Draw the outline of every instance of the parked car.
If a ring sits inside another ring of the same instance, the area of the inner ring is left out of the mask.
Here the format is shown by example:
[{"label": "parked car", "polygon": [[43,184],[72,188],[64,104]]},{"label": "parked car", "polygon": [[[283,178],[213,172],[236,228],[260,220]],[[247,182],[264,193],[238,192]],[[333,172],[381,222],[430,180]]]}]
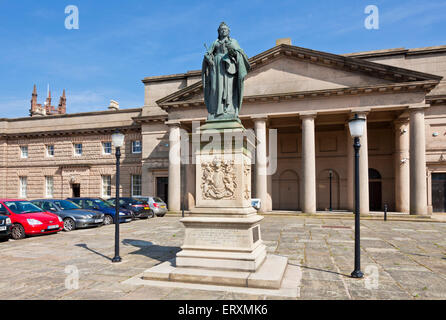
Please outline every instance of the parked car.
[{"label": "parked car", "polygon": [[0,242],[6,241],[8,240],[11,233],[11,231],[12,225],[11,220],[8,216],[4,215],[0,215]]},{"label": "parked car", "polygon": [[57,233],[63,229],[63,220],[55,214],[47,212],[28,201],[15,199],[0,199],[0,214],[7,215],[10,219],[12,224],[11,235],[14,240],[25,238],[24,236]]},{"label": "parked car", "polygon": [[[113,205],[101,198],[94,198],[87,197],[83,198],[67,198],[66,200],[72,201],[79,206],[84,209],[99,211],[104,213],[104,225],[106,225],[114,223],[115,213],[116,209]],[[126,209],[119,209],[119,222],[123,223],[132,221],[132,215],[130,211]]]},{"label": "parked car", "polygon": [[[120,197],[120,208],[124,208],[129,210],[132,212],[134,219],[138,218],[143,219],[147,219],[150,215],[153,219],[154,213],[147,202],[143,200],[129,197]],[[113,205],[115,205],[116,200],[115,198],[111,198],[107,200]]]},{"label": "parked car", "polygon": [[167,213],[168,209],[166,204],[163,200],[158,197],[141,197],[137,196],[139,197],[133,197],[147,202],[148,203],[150,208],[158,217],[162,217]]},{"label": "parked car", "polygon": [[261,206],[261,201],[260,199],[252,198],[251,201],[251,206],[257,210],[259,210]]},{"label": "parked car", "polygon": [[104,222],[104,214],[96,211],[91,210],[83,209],[76,204],[68,200],[50,199],[37,199],[30,202],[46,211],[54,213],[61,217],[64,223],[64,231],[71,231],[78,228],[95,227],[102,225]]}]

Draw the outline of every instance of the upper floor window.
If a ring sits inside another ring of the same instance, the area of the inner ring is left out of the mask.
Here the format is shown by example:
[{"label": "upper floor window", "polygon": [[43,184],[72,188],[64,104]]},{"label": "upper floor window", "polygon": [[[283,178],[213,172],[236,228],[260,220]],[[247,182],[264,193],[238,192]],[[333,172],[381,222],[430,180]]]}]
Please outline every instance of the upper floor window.
[{"label": "upper floor window", "polygon": [[141,141],[139,140],[135,140],[137,141],[132,141],[132,153],[140,153],[142,152]]},{"label": "upper floor window", "polygon": [[22,146],[20,147],[21,153],[21,158],[28,158],[28,146]]},{"label": "upper floor window", "polygon": [[110,142],[103,142],[102,144],[103,150],[103,154],[109,155],[112,154],[112,143]]},{"label": "upper floor window", "polygon": [[54,145],[47,145],[46,148],[46,153],[47,157],[54,157]]},{"label": "upper floor window", "polygon": [[74,144],[74,155],[77,156],[81,156],[82,154],[82,144]]}]

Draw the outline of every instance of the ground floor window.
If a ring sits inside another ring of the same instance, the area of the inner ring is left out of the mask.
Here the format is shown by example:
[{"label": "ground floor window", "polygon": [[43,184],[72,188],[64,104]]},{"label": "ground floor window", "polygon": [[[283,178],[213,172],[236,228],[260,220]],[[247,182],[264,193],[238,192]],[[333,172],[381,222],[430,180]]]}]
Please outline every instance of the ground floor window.
[{"label": "ground floor window", "polygon": [[131,178],[131,192],[132,196],[141,196],[142,194],[142,190],[141,175],[132,175]]},{"label": "ground floor window", "polygon": [[20,180],[20,187],[19,196],[22,198],[26,198],[27,196],[27,177],[23,176],[19,178]]},{"label": "ground floor window", "polygon": [[102,178],[102,197],[108,198],[111,197],[111,176],[109,175],[103,175]]},{"label": "ground floor window", "polygon": [[45,177],[46,193],[46,197],[49,198],[53,198],[54,191],[54,187],[53,178],[52,176],[47,176]]}]

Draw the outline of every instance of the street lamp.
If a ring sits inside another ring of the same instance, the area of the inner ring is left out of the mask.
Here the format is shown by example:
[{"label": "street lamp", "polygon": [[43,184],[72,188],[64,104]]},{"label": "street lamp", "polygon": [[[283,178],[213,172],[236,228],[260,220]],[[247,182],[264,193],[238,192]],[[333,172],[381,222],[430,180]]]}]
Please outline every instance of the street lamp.
[{"label": "street lamp", "polygon": [[352,138],[354,138],[355,162],[355,268],[351,275],[354,278],[362,278],[363,274],[360,267],[360,206],[359,191],[360,187],[359,182],[359,159],[360,139],[364,132],[365,124],[365,118],[360,118],[356,113],[353,118],[349,122],[349,127]]},{"label": "street lamp", "polygon": [[112,136],[112,142],[116,150],[115,154],[116,156],[116,185],[115,214],[115,255],[112,261],[113,263],[117,262],[121,262],[121,258],[119,255],[119,203],[120,205],[119,196],[120,174],[120,159],[121,153],[120,148],[122,147],[124,140],[124,135],[117,130],[116,129]]}]

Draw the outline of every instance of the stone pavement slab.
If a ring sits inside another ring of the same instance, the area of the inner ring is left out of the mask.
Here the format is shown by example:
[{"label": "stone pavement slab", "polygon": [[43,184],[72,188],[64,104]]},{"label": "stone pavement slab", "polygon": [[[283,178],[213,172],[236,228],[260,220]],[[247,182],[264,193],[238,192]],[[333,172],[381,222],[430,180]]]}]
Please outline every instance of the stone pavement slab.
[{"label": "stone pavement slab", "polygon": [[288,257],[290,265],[300,271],[288,275],[286,286],[296,289],[296,294],[285,297],[266,291],[241,292],[231,288],[173,286],[141,284],[134,280],[147,269],[174,258],[182,243],[184,231],[179,217],[167,217],[136,221],[121,225],[121,256],[124,262],[117,264],[110,263],[114,253],[114,225],[19,240],[0,243],[0,268],[9,272],[0,274],[0,299],[217,299],[424,299],[446,299],[446,223],[436,222],[361,220],[361,264],[365,279],[353,279],[349,276],[354,266],[354,220],[342,217],[335,218],[298,216],[267,216],[262,222],[262,236],[269,253]]}]

